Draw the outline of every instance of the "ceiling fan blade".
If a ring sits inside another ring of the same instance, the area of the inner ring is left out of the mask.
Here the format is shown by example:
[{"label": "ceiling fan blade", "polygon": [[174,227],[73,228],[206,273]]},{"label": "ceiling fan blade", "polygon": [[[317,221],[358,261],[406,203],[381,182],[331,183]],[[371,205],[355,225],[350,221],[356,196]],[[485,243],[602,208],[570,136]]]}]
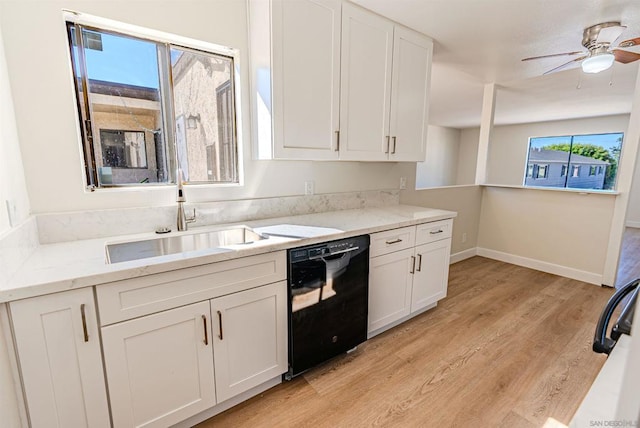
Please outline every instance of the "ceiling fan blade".
[{"label": "ceiling fan blade", "polygon": [[638,38],[635,38],[623,41],[618,45],[618,47],[625,48],[640,45],[640,37],[636,37]]},{"label": "ceiling fan blade", "polygon": [[586,52],[582,51],[574,51],[576,52],[571,52],[554,54],[538,56],[526,58],[522,59],[522,61],[526,61],[538,59],[554,57],[561,56],[575,55],[579,54],[583,54]]},{"label": "ceiling fan blade", "polygon": [[596,41],[597,44],[606,43],[611,44],[617,39],[618,39],[623,32],[626,28],[626,26],[614,26],[609,27],[601,28],[598,34]]},{"label": "ceiling fan blade", "polygon": [[586,55],[574,59],[554,68],[543,73],[543,75],[546,75],[564,68],[576,62],[582,61],[584,59],[588,57]]},{"label": "ceiling fan blade", "polygon": [[613,50],[613,52],[615,59],[615,60],[623,64],[625,64],[636,61],[640,59],[640,54],[623,50],[617,49]]}]

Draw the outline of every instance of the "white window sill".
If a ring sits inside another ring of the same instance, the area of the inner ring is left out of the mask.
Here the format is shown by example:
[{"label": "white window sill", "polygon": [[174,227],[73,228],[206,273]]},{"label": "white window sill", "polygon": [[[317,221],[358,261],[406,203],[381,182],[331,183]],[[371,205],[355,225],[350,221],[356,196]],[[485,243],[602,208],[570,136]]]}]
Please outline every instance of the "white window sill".
[{"label": "white window sill", "polygon": [[588,194],[607,195],[617,196],[621,193],[617,191],[604,190],[584,189],[562,188],[545,187],[525,186],[506,185],[500,184],[483,184],[480,186],[489,187],[508,188],[530,190],[536,190],[558,192],[564,192],[575,193],[584,195]]}]

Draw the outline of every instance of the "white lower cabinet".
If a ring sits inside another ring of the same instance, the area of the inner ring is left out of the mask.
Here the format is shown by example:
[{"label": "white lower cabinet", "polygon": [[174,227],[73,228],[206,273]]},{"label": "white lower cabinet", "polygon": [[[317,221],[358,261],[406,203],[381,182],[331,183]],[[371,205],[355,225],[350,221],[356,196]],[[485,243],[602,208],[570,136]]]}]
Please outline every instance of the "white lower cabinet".
[{"label": "white lower cabinet", "polygon": [[10,302],[10,309],[14,336],[31,428],[74,427],[109,427],[110,423],[93,289],[86,288]]},{"label": "white lower cabinet", "polygon": [[212,319],[217,320],[214,341],[214,353],[216,386],[218,402],[222,402],[286,372],[288,364],[287,347],[287,317],[286,282],[283,281],[211,300]]},{"label": "white lower cabinet", "polygon": [[431,304],[446,297],[450,257],[451,239],[446,239],[415,247],[416,266],[414,272],[411,302],[411,313],[426,307]]},{"label": "white lower cabinet", "polygon": [[213,351],[211,338],[209,301],[205,301],[101,328],[114,427],[157,427],[171,425],[216,405],[213,362]]},{"label": "white lower cabinet", "polygon": [[284,373],[287,369],[286,281],[270,284],[103,327],[102,332],[106,370],[114,427],[157,427],[175,424]]},{"label": "white lower cabinet", "polygon": [[369,275],[369,313],[368,332],[370,333],[409,315],[411,311],[412,289],[413,278],[410,272],[413,254],[413,248],[370,258]]},{"label": "white lower cabinet", "polygon": [[450,257],[452,220],[445,220],[376,233],[371,235],[369,286],[369,311],[368,336],[372,337],[427,308],[446,296]]}]

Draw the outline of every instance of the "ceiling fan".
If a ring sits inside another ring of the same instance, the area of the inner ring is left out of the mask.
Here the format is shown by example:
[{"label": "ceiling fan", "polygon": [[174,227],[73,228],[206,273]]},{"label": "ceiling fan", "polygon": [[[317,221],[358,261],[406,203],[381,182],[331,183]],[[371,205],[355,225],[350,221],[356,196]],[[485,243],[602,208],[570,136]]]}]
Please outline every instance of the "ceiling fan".
[{"label": "ceiling fan", "polygon": [[586,73],[598,73],[611,67],[615,61],[626,64],[640,59],[640,54],[620,49],[636,46],[640,46],[640,37],[638,37],[620,42],[617,46],[612,46],[614,42],[618,39],[623,32],[626,26],[622,26],[620,22],[604,22],[584,29],[582,44],[588,51],[578,51],[532,57],[521,59],[524,61],[561,56],[566,56],[581,55],[569,61],[544,73],[544,75],[560,70],[573,64],[581,62],[582,70]]}]

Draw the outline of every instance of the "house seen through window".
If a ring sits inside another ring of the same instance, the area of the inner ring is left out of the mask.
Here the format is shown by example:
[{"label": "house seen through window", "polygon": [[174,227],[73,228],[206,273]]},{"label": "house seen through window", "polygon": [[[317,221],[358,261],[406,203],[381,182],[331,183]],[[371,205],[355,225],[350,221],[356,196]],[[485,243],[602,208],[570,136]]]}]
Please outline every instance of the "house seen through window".
[{"label": "house seen through window", "polygon": [[236,120],[234,70],[234,58],[217,52],[210,52],[94,27],[68,21],[67,25],[76,90],[87,182],[92,187],[170,183],[175,181],[175,171],[180,168],[186,182],[238,183],[238,154],[236,136]]},{"label": "house seen through window", "polygon": [[597,134],[530,138],[526,171],[524,179],[524,185],[534,187],[550,187],[601,190],[615,190],[616,179],[623,139],[623,133],[608,133],[606,134]]}]

